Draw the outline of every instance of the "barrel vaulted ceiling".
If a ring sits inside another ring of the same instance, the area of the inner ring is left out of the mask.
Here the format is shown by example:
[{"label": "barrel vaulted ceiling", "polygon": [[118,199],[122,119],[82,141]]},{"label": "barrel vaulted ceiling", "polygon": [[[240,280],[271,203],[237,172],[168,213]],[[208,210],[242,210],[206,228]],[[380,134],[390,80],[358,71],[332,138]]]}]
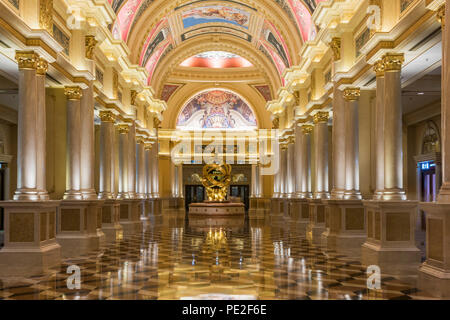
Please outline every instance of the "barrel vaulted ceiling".
[{"label": "barrel vaulted ceiling", "polygon": [[219,1],[201,0],[172,1],[166,0],[109,0],[117,17],[111,28],[114,38],[124,40],[130,49],[132,61],[146,68],[149,74],[148,82],[161,96],[166,89],[164,85],[169,79],[174,70],[180,66],[186,67],[186,61],[196,61],[200,58],[210,57],[215,52],[230,53],[233,58],[241,57],[246,64],[240,67],[248,67],[249,72],[263,72],[262,76],[273,91],[282,85],[282,75],[285,69],[299,63],[298,53],[303,43],[314,38],[318,31],[312,22],[312,14],[320,0],[223,0]]}]

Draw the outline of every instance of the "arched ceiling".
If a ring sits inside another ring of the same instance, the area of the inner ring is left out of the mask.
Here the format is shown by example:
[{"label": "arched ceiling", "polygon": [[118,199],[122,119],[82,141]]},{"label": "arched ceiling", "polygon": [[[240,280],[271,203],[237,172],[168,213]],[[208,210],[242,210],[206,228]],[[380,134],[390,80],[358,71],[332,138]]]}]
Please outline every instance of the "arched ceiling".
[{"label": "arched ceiling", "polygon": [[[222,86],[237,91],[248,92],[262,101],[254,105],[258,112],[266,117],[265,102],[270,101],[279,88],[284,85],[282,74],[286,69],[299,64],[299,53],[304,42],[315,38],[318,30],[312,21],[312,15],[318,3],[325,0],[109,0],[117,17],[111,28],[114,37],[124,41],[129,48],[131,62],[144,67],[149,73],[148,84],[152,86],[158,98],[167,102],[169,109],[179,109],[181,101],[187,98],[177,96],[185,94],[180,88],[215,87]],[[208,51],[222,51],[238,55],[251,64],[241,68],[209,68],[182,65],[185,60]],[[195,86],[188,84],[195,81]],[[170,119],[170,124],[176,120]]]},{"label": "arched ceiling", "polygon": [[150,73],[149,83],[151,83],[154,71],[169,52],[182,43],[206,34],[229,35],[252,44],[255,50],[261,51],[274,65],[280,76],[286,68],[298,63],[297,53],[302,43],[315,37],[317,31],[312,22],[311,16],[318,3],[324,0],[262,0],[258,1],[242,0],[223,0],[219,1],[201,0],[172,1],[167,0],[108,0],[118,17],[111,27],[114,37],[125,41],[130,49],[132,61],[144,66]]}]

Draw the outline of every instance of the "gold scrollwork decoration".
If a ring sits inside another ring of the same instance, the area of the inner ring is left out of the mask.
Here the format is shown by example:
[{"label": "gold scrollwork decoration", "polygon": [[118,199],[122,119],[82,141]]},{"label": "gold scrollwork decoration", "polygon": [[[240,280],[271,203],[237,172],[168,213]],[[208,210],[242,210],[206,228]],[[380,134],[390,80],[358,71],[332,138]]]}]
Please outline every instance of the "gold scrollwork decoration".
[{"label": "gold scrollwork decoration", "polygon": [[93,35],[89,35],[85,37],[85,54],[86,58],[92,60],[94,56],[94,50],[98,42]]},{"label": "gold scrollwork decoration", "polygon": [[228,192],[228,188],[231,182],[231,175],[232,169],[231,165],[227,164],[206,164],[203,169],[203,176],[202,183],[205,188],[207,192],[208,200],[212,202],[225,202],[227,197]]},{"label": "gold scrollwork decoration", "polygon": [[324,123],[328,123],[329,117],[329,113],[327,112],[319,112],[315,114],[313,118],[314,118],[314,122],[315,124]]},{"label": "gold scrollwork decoration", "polygon": [[40,0],[40,6],[39,23],[41,28],[45,30],[52,35],[53,35],[53,0]]},{"label": "gold scrollwork decoration", "polygon": [[116,115],[111,111],[105,110],[100,111],[100,112],[99,116],[102,122],[108,122],[115,123],[116,119]]},{"label": "gold scrollwork decoration", "polygon": [[20,70],[27,69],[31,69],[36,70],[39,57],[34,51],[17,51],[15,57],[16,61],[18,62],[18,66]]},{"label": "gold scrollwork decoration", "polygon": [[361,94],[360,89],[358,88],[346,88],[344,91],[344,96],[345,100],[350,101],[357,101],[359,98]]},{"label": "gold scrollwork decoration", "polygon": [[68,100],[80,100],[82,97],[82,91],[80,87],[76,86],[67,86],[69,87],[65,87],[65,91],[64,93]]},{"label": "gold scrollwork decoration", "polygon": [[402,66],[405,60],[404,55],[405,54],[388,53],[383,57],[383,61],[385,66],[385,70],[386,72],[395,71],[401,71]]}]

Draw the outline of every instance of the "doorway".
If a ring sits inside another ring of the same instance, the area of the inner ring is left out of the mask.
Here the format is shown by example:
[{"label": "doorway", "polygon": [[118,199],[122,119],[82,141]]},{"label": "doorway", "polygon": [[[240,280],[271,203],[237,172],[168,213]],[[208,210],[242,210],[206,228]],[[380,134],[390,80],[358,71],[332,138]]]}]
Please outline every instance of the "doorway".
[{"label": "doorway", "polygon": [[189,210],[189,205],[193,203],[200,203],[204,201],[205,201],[206,197],[205,192],[205,187],[204,187],[200,185],[186,185],[185,188],[185,198],[186,212],[190,211]]},{"label": "doorway", "polygon": [[244,203],[245,205],[245,210],[248,211],[250,202],[249,199],[249,185],[232,185],[230,188],[230,195],[233,197],[240,198],[243,204]]}]

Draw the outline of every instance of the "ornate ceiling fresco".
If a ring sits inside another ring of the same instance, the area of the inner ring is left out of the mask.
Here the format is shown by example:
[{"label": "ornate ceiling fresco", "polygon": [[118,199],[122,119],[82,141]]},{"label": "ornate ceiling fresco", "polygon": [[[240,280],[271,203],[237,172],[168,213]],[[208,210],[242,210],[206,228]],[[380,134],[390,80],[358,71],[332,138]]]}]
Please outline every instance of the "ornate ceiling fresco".
[{"label": "ornate ceiling fresco", "polygon": [[[153,74],[163,57],[180,44],[191,39],[208,34],[220,34],[229,35],[250,43],[274,65],[280,76],[286,68],[291,66],[297,52],[287,46],[285,38],[293,36],[291,30],[297,30],[298,41],[303,42],[314,38],[317,31],[312,22],[311,16],[317,5],[321,0],[266,0],[258,1],[258,8],[252,7],[247,0],[234,1],[230,0],[213,1],[205,0],[180,1],[154,0],[108,0],[116,13],[117,19],[111,27],[114,37],[126,41],[131,49],[137,42],[129,43],[133,33],[133,40],[138,39],[140,49],[138,62],[149,71],[149,83],[151,83]],[[268,17],[266,12],[271,12],[273,4],[277,5],[288,19]],[[140,18],[153,25],[148,33],[134,26],[140,23]],[[286,24],[290,24],[294,29],[286,28]]]},{"label": "ornate ceiling fresco", "polygon": [[247,130],[252,130],[257,128],[257,120],[252,110],[246,102],[236,94],[229,91],[216,89],[202,92],[193,97],[182,109],[177,120],[177,129],[187,130],[200,129],[224,129]]},{"label": "ornate ceiling fresco", "polygon": [[244,68],[253,67],[253,64],[246,59],[238,55],[232,53],[220,51],[210,51],[198,54],[185,60],[180,66],[185,67],[192,67],[213,68],[217,69],[226,68]]}]

